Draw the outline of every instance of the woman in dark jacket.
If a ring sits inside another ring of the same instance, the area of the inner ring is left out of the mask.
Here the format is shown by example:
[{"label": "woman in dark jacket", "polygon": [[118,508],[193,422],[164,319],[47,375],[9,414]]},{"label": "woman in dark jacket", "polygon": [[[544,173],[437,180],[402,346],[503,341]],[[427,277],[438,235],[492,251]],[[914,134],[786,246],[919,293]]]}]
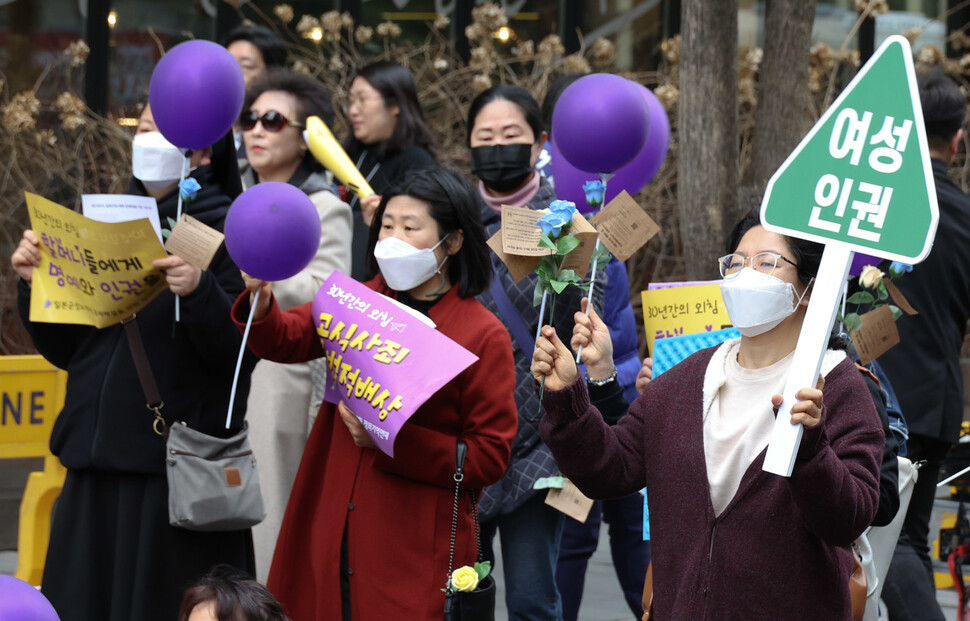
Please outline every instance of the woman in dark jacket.
[{"label": "woman in dark jacket", "polygon": [[[19,312],[40,354],[69,373],[64,407],[53,427],[51,449],[69,471],[54,514],[42,588],[63,621],[147,620],[168,621],[177,617],[183,592],[217,563],[226,563],[252,574],[253,562],[250,530],[196,533],[169,525],[164,438],[153,431],[154,414],[148,410],[123,325],[117,324],[100,330],[89,326],[30,322],[31,273],[41,259],[35,235],[27,230],[11,261],[21,279],[18,292]],[[222,246],[205,272],[172,255],[154,264],[165,271],[169,286],[137,314],[136,322],[164,405],[160,413],[170,425],[178,420],[204,433],[225,437],[241,431],[253,358],[240,375],[230,429],[224,427],[240,335],[228,318],[233,298],[245,288],[237,269]],[[183,205],[184,212],[221,231],[229,205],[241,188],[230,137],[225,138],[211,157],[209,149],[192,154],[193,175],[202,186],[194,200]],[[138,171],[143,180],[133,180],[131,192],[156,197],[161,221],[175,218],[179,179],[158,179],[146,167]],[[139,124],[135,158],[144,139],[175,158],[156,131],[147,105]],[[180,296],[180,321],[175,322],[175,293]]]},{"label": "woman in dark jacket", "polygon": [[376,194],[360,200],[355,196],[350,200],[354,221],[352,252],[352,276],[357,280],[366,280],[366,270],[368,230],[383,193],[406,171],[427,168],[435,164],[435,151],[433,137],[423,118],[414,78],[410,71],[401,65],[390,61],[378,61],[360,69],[352,81],[347,100],[347,112],[353,130],[345,145],[345,150]]}]

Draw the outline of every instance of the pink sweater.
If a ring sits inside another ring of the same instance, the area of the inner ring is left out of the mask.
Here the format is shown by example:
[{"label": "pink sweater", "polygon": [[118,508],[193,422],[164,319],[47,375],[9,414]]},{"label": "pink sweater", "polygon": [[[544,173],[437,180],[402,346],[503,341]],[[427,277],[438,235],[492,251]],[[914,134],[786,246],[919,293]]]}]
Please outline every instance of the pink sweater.
[{"label": "pink sweater", "polygon": [[702,424],[702,389],[714,347],[697,353],[652,382],[616,426],[609,427],[590,403],[584,383],[579,379],[561,391],[544,391],[545,416],[540,425],[541,436],[552,450],[561,469],[584,493],[593,498],[619,498],[646,486],[649,492],[656,617],[670,621],[784,619],[788,621],[851,620],[848,579],[853,565],[849,545],[869,524],[877,509],[879,465],[885,440],[879,419],[860,373],[846,358],[825,377],[822,424],[805,432],[792,477],[786,478],[763,472],[764,450],[744,474],[737,493],[720,516],[714,517],[705,463]]}]

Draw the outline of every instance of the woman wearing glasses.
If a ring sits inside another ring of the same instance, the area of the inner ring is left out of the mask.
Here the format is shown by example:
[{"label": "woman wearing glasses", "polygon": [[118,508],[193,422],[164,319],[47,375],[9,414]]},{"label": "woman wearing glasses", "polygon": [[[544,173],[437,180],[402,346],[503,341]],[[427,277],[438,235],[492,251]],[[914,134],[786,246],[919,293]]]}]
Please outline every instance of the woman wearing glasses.
[{"label": "woman wearing glasses", "polygon": [[[822,246],[766,231],[754,213],[737,226],[729,244],[730,254],[720,259],[722,293],[730,318],[743,336],[695,354],[649,383],[618,424],[610,428],[590,401],[590,394],[605,412],[627,407],[616,381],[589,390],[577,374],[574,357],[547,326],[538,342],[531,371],[537,379],[545,378],[545,417],[539,429],[565,475],[593,498],[619,497],[647,487],[649,498],[653,568],[653,606],[657,618],[690,620],[728,618],[851,620],[849,582],[853,561],[850,545],[871,522],[877,508],[884,435],[867,387],[845,351],[827,350],[817,386],[799,390],[791,421],[805,428],[791,478],[762,471],[765,453],[821,256]],[[597,316],[578,313],[571,346],[581,345],[589,379],[614,377],[609,333]]]},{"label": "woman wearing glasses", "polygon": [[[277,301],[284,310],[309,302],[334,269],[349,274],[352,229],[350,208],[336,196],[326,173],[309,152],[302,133],[306,118],[315,115],[331,126],[334,116],[330,93],[310,77],[282,70],[271,70],[250,86],[240,120],[248,160],[243,166],[243,184],[247,188],[259,182],[276,181],[297,186],[309,196],[317,209],[321,224],[320,244],[312,261],[303,271],[284,281],[274,283],[273,288]],[[282,518],[319,401],[313,399],[313,370],[323,370],[319,362],[286,365],[264,360],[258,363],[253,373],[247,412],[253,448],[260,462],[260,475],[267,516],[253,531],[258,579],[265,582]]]},{"label": "woman wearing glasses", "polygon": [[376,194],[362,200],[352,197],[350,203],[353,213],[354,234],[352,256],[352,277],[361,281],[366,279],[368,229],[382,195],[396,179],[409,170],[424,169],[435,165],[435,151],[433,137],[423,118],[413,74],[406,68],[391,61],[378,61],[360,69],[352,80],[348,95],[346,111],[353,131],[343,147]]}]

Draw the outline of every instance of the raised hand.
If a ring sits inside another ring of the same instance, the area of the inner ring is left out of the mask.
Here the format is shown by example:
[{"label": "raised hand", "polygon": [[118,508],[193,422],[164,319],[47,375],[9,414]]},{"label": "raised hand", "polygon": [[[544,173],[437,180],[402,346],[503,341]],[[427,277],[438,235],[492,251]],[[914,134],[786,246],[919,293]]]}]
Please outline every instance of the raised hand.
[{"label": "raised hand", "polygon": [[540,336],[537,340],[531,370],[533,377],[538,381],[542,382],[544,377],[544,388],[550,390],[560,390],[571,383],[577,376],[578,370],[572,354],[560,340],[551,326],[545,324],[541,329]]},{"label": "raised hand", "polygon": [[22,238],[11,257],[11,264],[16,273],[27,282],[31,283],[33,267],[39,267],[41,255],[37,238],[32,230],[28,229],[23,232]]},{"label": "raised hand", "polygon": [[250,304],[252,304],[256,293],[259,292],[259,297],[253,315],[253,320],[258,321],[264,318],[269,311],[272,294],[272,283],[255,278],[243,272],[241,272],[246,288],[251,292],[250,297]]},{"label": "raised hand", "polygon": [[[580,359],[586,366],[587,373],[591,379],[603,379],[609,377],[614,370],[612,342],[608,328],[596,313],[594,308],[589,307],[589,299],[585,297],[581,299],[581,311],[576,312],[574,316],[575,323],[570,345],[574,351],[578,351],[581,346]],[[588,307],[589,317],[585,314]]]}]

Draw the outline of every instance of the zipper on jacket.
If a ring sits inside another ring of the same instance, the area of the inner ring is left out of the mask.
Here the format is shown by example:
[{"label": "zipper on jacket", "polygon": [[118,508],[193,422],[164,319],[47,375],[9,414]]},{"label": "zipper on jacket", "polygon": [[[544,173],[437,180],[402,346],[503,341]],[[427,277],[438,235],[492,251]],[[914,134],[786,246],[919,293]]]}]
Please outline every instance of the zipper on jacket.
[{"label": "zipper on jacket", "polygon": [[[169,449],[169,453],[175,455],[182,455],[194,457],[207,460],[212,458],[201,457],[203,456],[192,453],[175,449]],[[236,454],[221,456],[219,458],[226,458],[226,459],[242,457],[252,455],[252,450]]]}]

